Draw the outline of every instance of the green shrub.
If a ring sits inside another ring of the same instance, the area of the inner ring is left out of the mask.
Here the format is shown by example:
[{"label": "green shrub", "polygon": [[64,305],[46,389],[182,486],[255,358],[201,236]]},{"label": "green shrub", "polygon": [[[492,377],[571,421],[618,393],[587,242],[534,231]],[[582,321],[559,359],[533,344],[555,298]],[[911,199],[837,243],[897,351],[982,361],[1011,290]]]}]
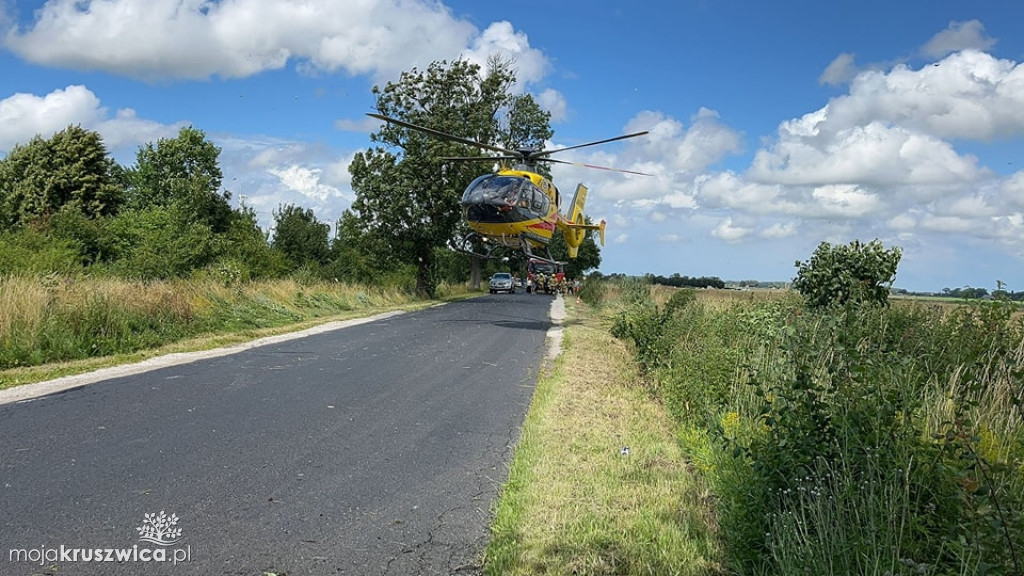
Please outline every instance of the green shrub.
[{"label": "green shrub", "polygon": [[864,303],[886,304],[890,288],[895,277],[901,253],[898,247],[886,251],[877,239],[865,245],[856,240],[847,245],[833,245],[826,242],[821,243],[808,262],[795,262],[799,272],[793,282],[793,287],[805,297],[811,307],[841,306],[850,303]]},{"label": "green shrub", "polygon": [[856,306],[805,309],[788,301],[709,303],[707,299],[675,308],[668,303],[660,308],[628,292],[611,330],[634,343],[638,365],[645,367],[653,388],[682,424],[680,439],[707,476],[716,495],[718,519],[730,556],[729,569],[742,574],[871,574],[1019,573],[1024,540],[1024,429],[1021,406],[1024,395],[1024,331],[1017,306],[1007,302],[985,302],[944,313],[940,308]]},{"label": "green shrub", "polygon": [[31,227],[25,227],[15,231],[0,233],[0,276],[16,275],[73,274],[81,270],[80,255],[80,247],[72,240],[52,237]]}]

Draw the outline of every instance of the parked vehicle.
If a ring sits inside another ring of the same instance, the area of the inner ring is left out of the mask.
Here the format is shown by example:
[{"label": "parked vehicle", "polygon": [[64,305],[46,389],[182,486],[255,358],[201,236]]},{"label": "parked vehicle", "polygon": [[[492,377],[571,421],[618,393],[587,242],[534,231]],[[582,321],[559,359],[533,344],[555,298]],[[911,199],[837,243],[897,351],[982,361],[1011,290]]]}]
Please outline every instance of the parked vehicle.
[{"label": "parked vehicle", "polygon": [[510,273],[496,273],[490,278],[489,289],[491,294],[502,292],[515,293],[515,286],[513,278]]}]

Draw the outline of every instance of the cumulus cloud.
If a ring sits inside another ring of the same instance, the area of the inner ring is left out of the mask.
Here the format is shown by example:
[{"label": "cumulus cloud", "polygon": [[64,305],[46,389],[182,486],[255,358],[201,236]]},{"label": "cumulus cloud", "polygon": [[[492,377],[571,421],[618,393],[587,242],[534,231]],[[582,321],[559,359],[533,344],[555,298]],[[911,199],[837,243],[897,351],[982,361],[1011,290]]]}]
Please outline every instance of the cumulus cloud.
[{"label": "cumulus cloud", "polygon": [[472,39],[470,47],[462,52],[463,57],[485,68],[489,57],[495,53],[513,61],[518,82],[522,85],[538,81],[547,74],[550,64],[542,52],[530,46],[527,35],[523,32],[515,30],[509,21],[501,21],[490,24],[481,34]]},{"label": "cumulus cloud", "polygon": [[748,236],[753,232],[753,228],[735,225],[731,217],[727,217],[719,222],[719,223],[711,232],[712,236],[728,242],[738,242]]},{"label": "cumulus cloud", "polygon": [[1020,171],[1010,176],[1003,184],[1003,190],[1007,198],[1017,205],[1016,206],[1024,208],[1024,171]]},{"label": "cumulus cloud", "polygon": [[742,137],[740,133],[720,122],[720,117],[717,111],[702,107],[690,119],[690,125],[687,129],[681,121],[658,112],[648,111],[641,112],[626,125],[626,132],[648,130],[649,134],[638,140],[638,144],[631,149],[637,153],[634,161],[648,161],[657,159],[657,163],[669,171],[697,174],[728,155],[739,153],[742,148]]},{"label": "cumulus cloud", "polygon": [[342,198],[342,193],[338,188],[322,182],[322,176],[323,170],[319,168],[312,168],[294,165],[283,168],[271,168],[268,172],[279,179],[282,184],[290,190],[297,192],[308,198],[324,202],[331,198]]},{"label": "cumulus cloud", "polygon": [[[780,124],[777,140],[757,151],[745,178],[761,183],[780,184],[787,187],[813,187],[854,184],[875,191],[908,194],[918,201],[935,200],[984,183],[994,175],[976,157],[956,151],[952,139],[988,140],[1024,134],[1024,66],[977,51],[967,50],[949,55],[936,66],[926,66],[916,70],[900,64],[889,71],[866,71],[856,75],[847,94],[830,100],[824,107]],[[871,204],[881,210],[889,201]]]},{"label": "cumulus cloud", "polygon": [[567,117],[568,106],[563,94],[553,89],[546,89],[539,93],[535,99],[540,107],[551,114],[551,121],[556,122],[564,121]]},{"label": "cumulus cloud", "polygon": [[952,21],[946,29],[936,34],[922,47],[921,52],[925,57],[940,58],[954,52],[970,49],[977,50],[987,50],[994,46],[996,42],[995,38],[988,37],[985,33],[983,24],[977,19],[963,22]]},{"label": "cumulus cloud", "polygon": [[526,35],[506,22],[494,23],[482,32],[467,21],[456,18],[442,3],[423,0],[368,0],[360,2],[337,2],[333,0],[238,0],[216,3],[205,0],[47,0],[26,28],[10,27],[4,42],[7,48],[32,63],[83,70],[100,70],[147,80],[234,78],[282,68],[292,61],[305,71],[342,71],[387,79],[415,66],[422,68],[437,60],[452,60],[461,56],[483,63],[494,52],[516,60],[522,82],[534,82],[545,74],[549,65],[543,53],[530,47]]},{"label": "cumulus cloud", "polygon": [[[846,242],[851,237],[881,237],[909,245],[929,244],[949,234],[996,240],[1024,254],[1024,171],[1002,177],[960,146],[969,140],[989,144],[1024,136],[1024,65],[977,50],[990,44],[977,25],[968,23],[953,25],[931,45],[937,51],[941,40],[959,49],[916,69],[902,62],[857,71],[852,55],[840,55],[821,78],[824,83],[847,81],[847,91],[799,117],[781,120],[775,138],[765,139],[745,169],[718,169],[715,164],[743,150],[742,134],[725,124],[716,112],[702,107],[687,122],[656,111],[643,111],[628,122],[623,131],[649,130],[649,135],[615,148],[590,151],[582,158],[584,162],[654,173],[655,178],[588,173],[576,167],[554,167],[560,182],[578,179],[591,182],[591,201],[615,214],[647,212],[649,222],[675,222],[678,218],[714,214],[716,219],[697,228],[712,237],[728,243],[753,242],[805,234]],[[650,237],[665,240],[676,232],[655,230]]]},{"label": "cumulus cloud", "polygon": [[90,89],[80,85],[71,85],[42,96],[25,93],[17,93],[0,101],[0,124],[4,127],[0,134],[0,151],[9,151],[15,144],[24,144],[37,135],[46,138],[70,125],[79,125],[86,129],[98,131],[109,149],[132,147],[164,137],[173,137],[185,123],[164,124],[138,117],[134,109],[126,108],[117,110],[112,113]]},{"label": "cumulus cloud", "polygon": [[[900,126],[904,129],[943,139],[961,138],[983,140],[1020,134],[1024,129],[1024,66],[1014,61],[996,58],[984,52],[967,50],[949,55],[938,63],[915,69],[901,64],[888,71],[864,71],[853,80],[848,94],[831,100],[825,107],[800,119],[801,129],[808,135],[828,137],[853,126],[863,126],[876,122]],[[783,127],[794,128],[791,123]]]}]

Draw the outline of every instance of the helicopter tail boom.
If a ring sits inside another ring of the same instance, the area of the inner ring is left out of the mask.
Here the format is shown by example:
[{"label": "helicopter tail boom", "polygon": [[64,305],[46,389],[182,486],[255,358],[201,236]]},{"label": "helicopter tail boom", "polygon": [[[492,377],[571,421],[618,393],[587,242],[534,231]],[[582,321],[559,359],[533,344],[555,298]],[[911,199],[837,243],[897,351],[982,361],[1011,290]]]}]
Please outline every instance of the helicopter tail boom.
[{"label": "helicopter tail boom", "polygon": [[599,232],[601,244],[604,245],[605,233],[605,222],[601,220],[600,224],[585,224],[584,210],[588,189],[582,183],[577,186],[569,211],[569,217],[560,219],[558,223],[563,233],[569,257],[573,258],[577,257],[578,249],[585,237],[588,230],[595,230]]}]

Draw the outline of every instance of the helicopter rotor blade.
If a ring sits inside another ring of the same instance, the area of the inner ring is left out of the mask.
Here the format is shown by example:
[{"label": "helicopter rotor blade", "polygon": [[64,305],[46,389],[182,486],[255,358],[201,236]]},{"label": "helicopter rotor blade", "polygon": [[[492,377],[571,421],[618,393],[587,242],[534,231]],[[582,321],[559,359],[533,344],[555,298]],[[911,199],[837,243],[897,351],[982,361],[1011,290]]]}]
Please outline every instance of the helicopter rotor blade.
[{"label": "helicopter rotor blade", "polygon": [[615,172],[638,175],[649,176],[655,176],[652,174],[636,171],[607,167],[583,163],[573,162],[550,158],[546,158],[541,161],[555,163],[566,164],[581,167]]},{"label": "helicopter rotor blade", "polygon": [[522,160],[521,156],[476,156],[472,157],[440,157],[439,160],[464,161],[492,161],[515,160]]},{"label": "helicopter rotor blade", "polygon": [[648,134],[648,131],[643,131],[624,135],[623,135],[612,138],[581,144],[559,149],[537,152],[530,155],[532,159],[539,159],[553,154],[585,147],[593,146],[635,137],[642,136]]},{"label": "helicopter rotor blade", "polygon": [[367,115],[380,120],[406,128],[418,131],[444,139],[497,152],[511,155],[515,155],[515,159],[522,156],[515,151],[457,136],[397,119],[374,113],[367,113]]}]

